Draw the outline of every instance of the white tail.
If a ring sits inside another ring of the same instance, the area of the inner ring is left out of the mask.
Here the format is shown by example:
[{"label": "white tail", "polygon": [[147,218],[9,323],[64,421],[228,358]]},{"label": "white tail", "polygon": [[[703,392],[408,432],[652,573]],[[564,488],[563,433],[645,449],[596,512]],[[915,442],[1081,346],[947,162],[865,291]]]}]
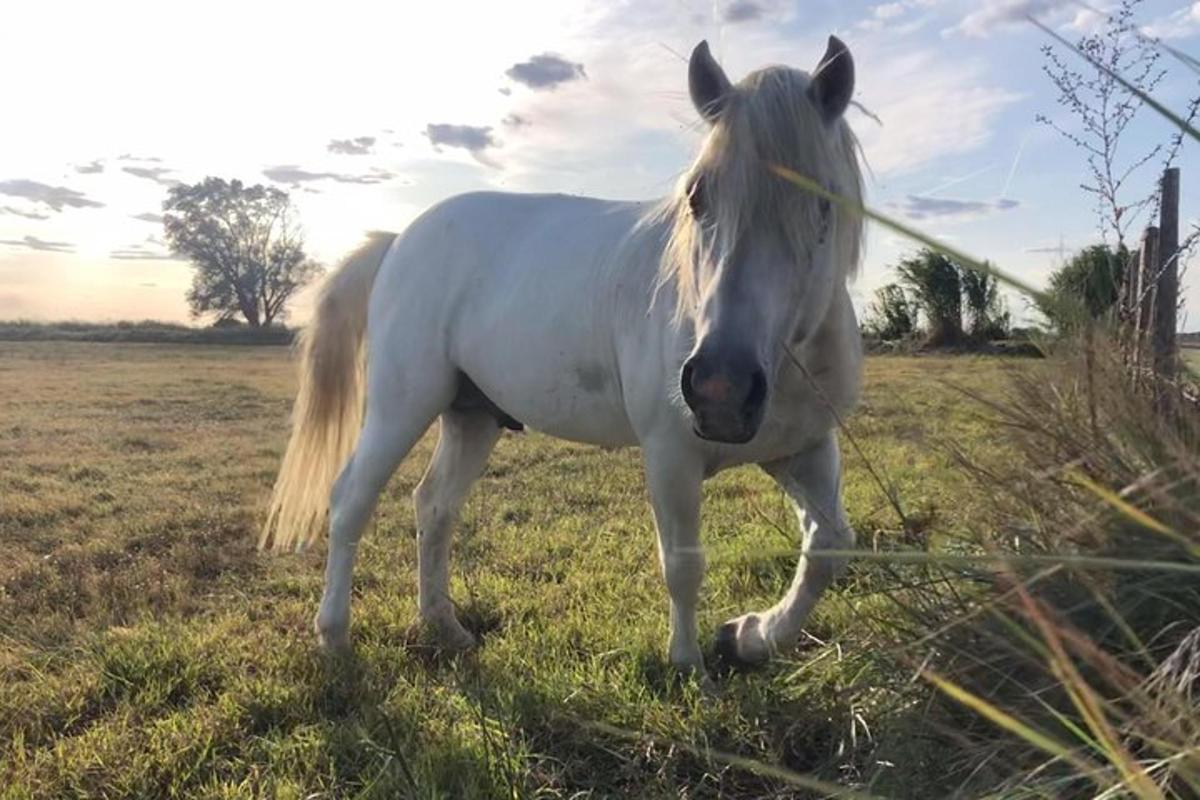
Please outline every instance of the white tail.
[{"label": "white tail", "polygon": [[365,243],[355,250],[327,280],[321,289],[313,319],[299,336],[299,388],[293,410],[291,435],[272,494],[269,510],[258,546],[275,550],[302,549],[320,537],[325,525],[331,488],[357,441],[362,422],[365,375],[365,333],[368,304],[375,277],[395,234],[372,232]]}]

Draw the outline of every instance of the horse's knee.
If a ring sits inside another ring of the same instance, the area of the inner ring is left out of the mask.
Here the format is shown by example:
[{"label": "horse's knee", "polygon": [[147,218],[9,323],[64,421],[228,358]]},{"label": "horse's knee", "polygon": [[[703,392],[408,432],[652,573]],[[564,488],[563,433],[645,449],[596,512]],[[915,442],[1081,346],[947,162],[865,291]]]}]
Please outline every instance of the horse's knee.
[{"label": "horse's knee", "polygon": [[704,554],[698,550],[680,552],[664,553],[661,558],[664,577],[671,597],[694,595],[698,592],[703,580],[706,563]]}]

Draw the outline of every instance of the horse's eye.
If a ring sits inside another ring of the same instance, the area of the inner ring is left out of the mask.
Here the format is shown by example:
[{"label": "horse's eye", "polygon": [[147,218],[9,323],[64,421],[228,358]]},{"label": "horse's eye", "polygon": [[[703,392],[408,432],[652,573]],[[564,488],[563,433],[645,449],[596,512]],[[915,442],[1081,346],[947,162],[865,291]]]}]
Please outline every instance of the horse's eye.
[{"label": "horse's eye", "polygon": [[706,209],[706,201],[703,180],[697,177],[691,184],[688,190],[688,196],[689,206],[693,216],[697,219],[702,217]]}]

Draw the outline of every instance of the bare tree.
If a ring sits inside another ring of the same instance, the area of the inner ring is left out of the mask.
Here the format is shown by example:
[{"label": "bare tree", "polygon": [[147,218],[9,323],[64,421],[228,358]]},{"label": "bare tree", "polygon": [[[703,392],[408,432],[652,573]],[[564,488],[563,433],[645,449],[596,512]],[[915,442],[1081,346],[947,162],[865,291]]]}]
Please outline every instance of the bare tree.
[{"label": "bare tree", "polygon": [[[1143,0],[1124,0],[1110,13],[1101,29],[1080,39],[1077,47],[1104,70],[1092,63],[1075,70],[1075,59],[1062,57],[1051,45],[1043,46],[1043,69],[1058,90],[1058,103],[1075,118],[1075,125],[1068,127],[1042,114],[1036,120],[1052,128],[1084,152],[1089,178],[1081,187],[1094,197],[1101,239],[1117,252],[1126,251],[1126,236],[1140,214],[1158,203],[1157,181],[1151,180],[1148,190],[1138,171],[1162,155],[1168,163],[1177,155],[1181,141],[1177,136],[1165,144],[1157,144],[1142,153],[1127,154],[1121,146],[1126,131],[1145,104],[1141,97],[1125,88],[1114,76],[1119,74],[1143,94],[1151,94],[1166,75],[1157,43],[1141,33],[1132,19]],[[1189,109],[1195,116],[1197,102]]]}]

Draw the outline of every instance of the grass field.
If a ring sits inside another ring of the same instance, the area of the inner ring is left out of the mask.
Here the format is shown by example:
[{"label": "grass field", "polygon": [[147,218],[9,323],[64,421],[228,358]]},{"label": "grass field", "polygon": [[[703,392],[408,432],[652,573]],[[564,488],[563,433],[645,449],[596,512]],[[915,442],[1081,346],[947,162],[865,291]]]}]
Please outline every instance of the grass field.
[{"label": "grass field", "polygon": [[1200,375],[1200,347],[1184,347],[1181,351],[1184,361],[1196,374]]},{"label": "grass field", "polygon": [[[941,796],[945,755],[926,747],[920,696],[889,627],[891,579],[874,563],[860,560],[817,610],[806,648],[754,673],[724,676],[714,699],[677,680],[665,662],[666,606],[636,451],[607,452],[532,435],[506,435],[469,502],[456,544],[453,591],[465,623],[484,637],[479,652],[450,662],[430,655],[408,632],[415,615],[415,546],[409,496],[432,449],[429,436],[395,475],[362,548],[356,586],[353,659],[329,661],[316,649],[309,624],[321,589],[321,553],[269,558],[253,551],[257,521],[284,443],[293,382],[285,349],[0,341],[0,740],[0,797],[713,797],[810,796],[785,781],[732,764],[708,748],[889,796]],[[881,357],[868,360],[864,403],[849,425],[862,450],[924,527],[902,532],[891,507],[848,443],[845,499],[863,547],[920,547],[930,535],[964,530],[985,516],[946,445],[986,458],[996,455],[996,430],[981,407],[941,381],[991,393],[1021,360]],[[722,475],[707,485],[703,536],[711,557],[700,620],[707,637],[726,617],[773,603],[791,578],[796,527],[778,489],[756,469]]]}]

